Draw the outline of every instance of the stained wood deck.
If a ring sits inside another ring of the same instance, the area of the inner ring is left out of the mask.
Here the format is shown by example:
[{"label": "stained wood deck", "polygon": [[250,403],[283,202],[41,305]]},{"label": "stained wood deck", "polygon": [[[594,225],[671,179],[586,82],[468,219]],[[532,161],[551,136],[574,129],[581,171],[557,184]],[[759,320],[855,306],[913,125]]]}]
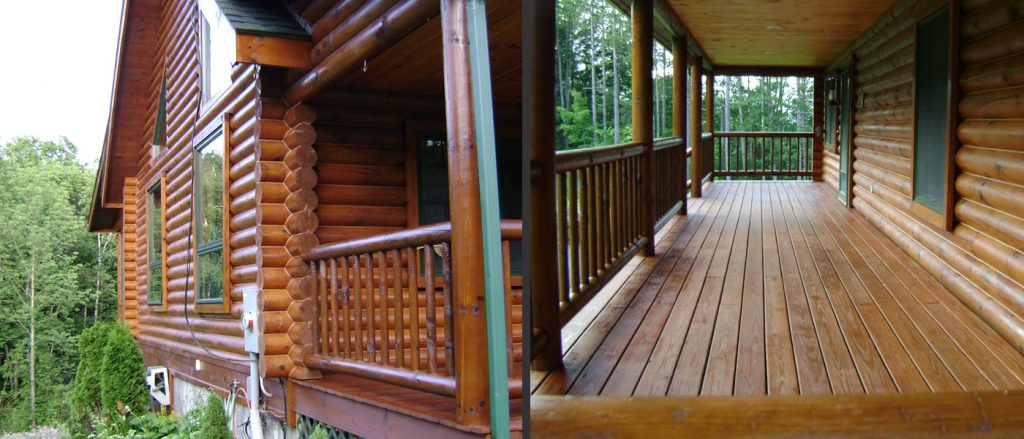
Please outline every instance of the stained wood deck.
[{"label": "stained wood deck", "polygon": [[692,200],[689,217],[678,217],[659,232],[656,257],[636,257],[563,328],[564,371],[531,374],[531,384],[534,394],[637,396],[688,395],[796,395],[1007,390],[1024,388],[1024,357],[861,215],[838,204],[835,191],[818,182],[714,182],[703,199]]}]

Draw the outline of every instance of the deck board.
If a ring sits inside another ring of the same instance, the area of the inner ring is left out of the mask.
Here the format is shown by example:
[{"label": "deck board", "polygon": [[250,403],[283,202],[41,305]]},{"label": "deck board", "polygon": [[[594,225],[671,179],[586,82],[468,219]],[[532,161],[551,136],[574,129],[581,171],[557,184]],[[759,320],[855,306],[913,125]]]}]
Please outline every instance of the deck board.
[{"label": "deck board", "polygon": [[836,202],[834,192],[824,184],[805,182],[715,182],[702,199],[692,200],[689,215],[671,220],[659,235],[656,257],[637,256],[564,327],[563,340],[565,370],[532,373],[534,393],[613,396],[794,395],[1005,390],[1024,389],[1024,357],[855,210],[846,209]]}]

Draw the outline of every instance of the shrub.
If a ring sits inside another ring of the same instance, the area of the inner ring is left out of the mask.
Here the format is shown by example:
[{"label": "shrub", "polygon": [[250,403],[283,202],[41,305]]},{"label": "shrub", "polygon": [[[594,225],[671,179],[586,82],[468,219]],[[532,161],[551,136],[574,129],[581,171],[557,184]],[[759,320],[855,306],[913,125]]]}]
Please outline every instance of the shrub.
[{"label": "shrub", "polygon": [[144,367],[141,352],[135,340],[126,326],[118,324],[111,326],[107,342],[103,352],[103,358],[101,366],[101,401],[104,414],[108,416],[124,412],[126,407],[137,413],[143,413],[149,403],[150,399],[144,376]]},{"label": "shrub", "polygon": [[83,425],[87,425],[90,417],[100,413],[101,373],[101,368],[104,350],[112,325],[103,323],[92,326],[84,331],[79,338],[79,347],[80,357],[73,385],[72,398],[72,407],[76,420]]},{"label": "shrub", "polygon": [[308,437],[308,439],[327,439],[329,438],[327,433],[321,425],[317,425],[313,431]]},{"label": "shrub", "polygon": [[199,421],[199,437],[206,439],[231,439],[231,433],[228,427],[228,422],[222,400],[216,395],[211,392],[207,400]]}]

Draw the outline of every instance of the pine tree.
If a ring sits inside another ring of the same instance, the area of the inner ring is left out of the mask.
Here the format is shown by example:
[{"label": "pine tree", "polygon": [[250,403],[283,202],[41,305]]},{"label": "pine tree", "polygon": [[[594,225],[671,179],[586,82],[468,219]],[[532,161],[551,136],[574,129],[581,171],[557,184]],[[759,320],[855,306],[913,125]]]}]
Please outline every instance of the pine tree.
[{"label": "pine tree", "polygon": [[108,340],[104,349],[101,367],[101,399],[103,410],[108,416],[117,413],[124,413],[126,408],[136,412],[141,412],[149,404],[150,398],[144,378],[145,369],[143,363],[141,352],[135,340],[127,327],[120,324],[112,325]]}]

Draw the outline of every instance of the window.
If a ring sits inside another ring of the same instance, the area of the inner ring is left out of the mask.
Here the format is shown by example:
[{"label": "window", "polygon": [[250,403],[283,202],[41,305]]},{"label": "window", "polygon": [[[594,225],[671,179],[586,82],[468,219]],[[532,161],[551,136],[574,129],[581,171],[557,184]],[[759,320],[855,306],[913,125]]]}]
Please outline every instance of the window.
[{"label": "window", "polygon": [[166,143],[166,110],[167,88],[167,81],[166,76],[164,76],[158,105],[152,147],[152,157],[157,157]]},{"label": "window", "polygon": [[195,208],[196,276],[197,280],[196,304],[224,304],[225,278],[225,238],[227,227],[225,219],[225,157],[224,150],[225,136],[223,130],[219,129],[204,140],[196,149],[195,159],[194,204]]},{"label": "window", "polygon": [[837,120],[837,108],[838,94],[836,86],[836,78],[831,77],[826,80],[825,92],[826,112],[825,117],[824,140],[824,144],[832,147],[836,146]]},{"label": "window", "polygon": [[946,171],[948,167],[950,103],[951,93],[949,39],[950,16],[948,7],[918,22],[916,29],[915,90],[913,193],[913,200],[942,216],[947,189]]},{"label": "window", "polygon": [[164,280],[163,260],[165,247],[163,239],[163,212],[164,208],[162,194],[162,180],[148,189],[147,213],[148,217],[147,224],[147,258],[148,262],[147,289],[147,305],[163,305],[164,300]]},{"label": "window", "polygon": [[201,0],[199,5],[201,14],[201,46],[200,50],[202,73],[202,103],[207,103],[226,89],[231,84],[231,73],[235,55],[235,38],[234,31],[227,19],[214,0]]},{"label": "window", "polygon": [[[416,144],[417,196],[418,221],[421,226],[450,220],[450,206],[449,193],[447,140],[443,132],[429,132],[421,131],[415,133]],[[497,162],[501,164],[498,168],[499,211],[502,219],[522,219],[522,149],[520,140],[497,138],[496,142]],[[513,274],[522,274],[522,246],[520,241],[511,241],[510,246],[510,268]]]}]

